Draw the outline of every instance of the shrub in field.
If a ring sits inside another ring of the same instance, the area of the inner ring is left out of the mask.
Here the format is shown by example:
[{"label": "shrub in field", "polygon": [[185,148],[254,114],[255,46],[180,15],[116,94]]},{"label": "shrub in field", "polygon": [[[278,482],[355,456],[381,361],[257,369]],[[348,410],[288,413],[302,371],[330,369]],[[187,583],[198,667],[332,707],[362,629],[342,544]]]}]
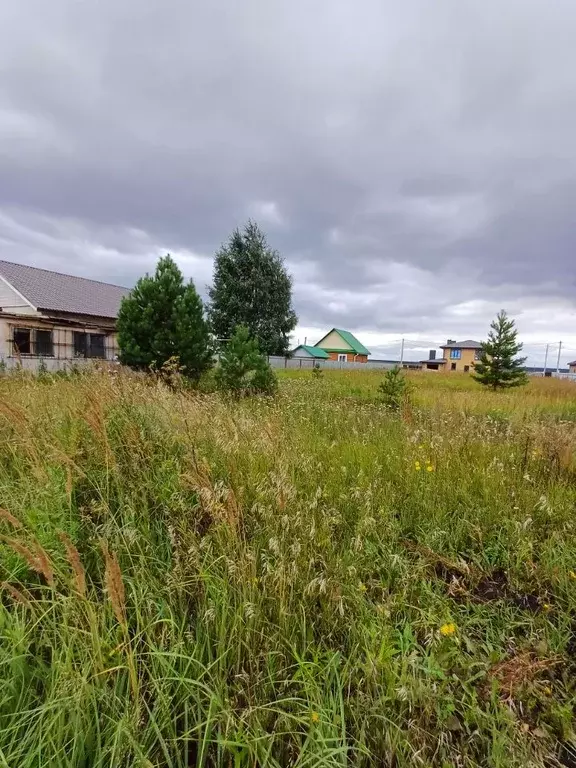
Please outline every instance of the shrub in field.
[{"label": "shrub in field", "polygon": [[478,382],[495,390],[525,385],[528,381],[527,373],[522,369],[526,359],[517,357],[523,345],[517,341],[517,333],[514,320],[509,319],[506,313],[503,309],[492,323],[487,342],[483,343],[479,360],[474,367],[475,372],[474,377]]},{"label": "shrub in field", "polygon": [[266,359],[259,351],[258,342],[250,336],[247,326],[238,326],[233,336],[226,345],[215,373],[215,377],[218,388],[237,397],[253,394],[274,394],[277,388],[277,379]]},{"label": "shrub in field", "polygon": [[177,359],[180,372],[190,379],[197,380],[212,363],[212,355],[208,327],[203,314],[203,305],[192,281],[185,285],[182,273],[171,257],[167,256],[159,260],[154,276],[147,275],[141,278],[129,295],[123,298],[117,321],[120,362],[133,368],[143,370],[155,369],[160,371],[170,360],[172,365]]},{"label": "shrub in field", "polygon": [[319,379],[321,378],[323,373],[322,369],[319,364],[320,363],[314,363],[312,370],[312,374],[315,379]]},{"label": "shrub in field", "polygon": [[387,370],[383,380],[379,386],[379,391],[385,406],[393,410],[398,410],[407,403],[410,395],[410,386],[401,369],[397,365],[394,368]]}]

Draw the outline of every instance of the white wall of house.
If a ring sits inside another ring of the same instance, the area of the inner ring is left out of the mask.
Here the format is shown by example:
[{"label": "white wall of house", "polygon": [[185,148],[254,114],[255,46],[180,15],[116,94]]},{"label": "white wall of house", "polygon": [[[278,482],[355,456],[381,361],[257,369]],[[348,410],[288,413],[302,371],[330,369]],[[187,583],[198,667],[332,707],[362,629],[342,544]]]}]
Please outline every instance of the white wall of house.
[{"label": "white wall of house", "polygon": [[344,351],[352,351],[350,347],[341,337],[337,332],[337,331],[332,330],[326,337],[316,344],[316,346],[326,349],[332,349],[337,350],[341,349]]},{"label": "white wall of house", "polygon": [[35,308],[30,306],[29,302],[16,291],[0,276],[0,308],[5,312],[15,312],[21,314],[33,315],[38,314]]}]

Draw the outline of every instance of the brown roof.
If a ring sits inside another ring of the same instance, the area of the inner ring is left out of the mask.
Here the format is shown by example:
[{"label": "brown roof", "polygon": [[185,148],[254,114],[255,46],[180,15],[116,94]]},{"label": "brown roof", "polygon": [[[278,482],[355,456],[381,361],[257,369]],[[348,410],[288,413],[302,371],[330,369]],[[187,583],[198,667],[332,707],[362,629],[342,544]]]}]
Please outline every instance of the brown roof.
[{"label": "brown roof", "polygon": [[0,260],[0,275],[17,291],[37,309],[43,311],[69,313],[108,318],[116,318],[122,297],[129,293],[129,289],[98,281],[64,274],[30,266]]}]

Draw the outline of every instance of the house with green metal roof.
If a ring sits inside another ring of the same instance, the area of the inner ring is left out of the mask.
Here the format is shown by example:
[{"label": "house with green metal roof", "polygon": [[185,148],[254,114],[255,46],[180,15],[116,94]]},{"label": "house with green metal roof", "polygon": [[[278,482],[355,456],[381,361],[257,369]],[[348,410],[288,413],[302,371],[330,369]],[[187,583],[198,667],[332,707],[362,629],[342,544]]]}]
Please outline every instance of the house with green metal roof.
[{"label": "house with green metal roof", "polygon": [[318,341],[314,346],[315,349],[324,351],[330,359],[342,362],[367,362],[370,351],[350,332],[342,329],[334,328]]}]

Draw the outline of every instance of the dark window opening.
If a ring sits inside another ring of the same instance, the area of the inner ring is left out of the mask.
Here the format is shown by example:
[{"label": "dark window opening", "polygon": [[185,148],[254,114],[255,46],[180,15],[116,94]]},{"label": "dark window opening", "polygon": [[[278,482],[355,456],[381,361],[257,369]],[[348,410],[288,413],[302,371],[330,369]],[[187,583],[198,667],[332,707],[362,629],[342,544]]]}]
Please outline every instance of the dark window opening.
[{"label": "dark window opening", "polygon": [[14,354],[31,354],[31,329],[14,328],[13,338]]},{"label": "dark window opening", "polygon": [[87,357],[87,334],[80,332],[74,332],[74,357]]},{"label": "dark window opening", "polygon": [[456,370],[456,363],[452,363],[451,366],[451,370]]},{"label": "dark window opening", "polygon": [[470,366],[469,365],[465,365],[464,368],[464,372],[469,372],[470,368]]},{"label": "dark window opening", "polygon": [[89,334],[89,357],[98,358],[105,358],[105,335],[101,334]]},{"label": "dark window opening", "polygon": [[39,356],[54,356],[52,332],[45,330],[37,330],[35,334],[35,353]]},{"label": "dark window opening", "polygon": [[74,332],[74,353],[75,357],[95,358],[105,358],[105,334],[91,334],[80,332]]}]

